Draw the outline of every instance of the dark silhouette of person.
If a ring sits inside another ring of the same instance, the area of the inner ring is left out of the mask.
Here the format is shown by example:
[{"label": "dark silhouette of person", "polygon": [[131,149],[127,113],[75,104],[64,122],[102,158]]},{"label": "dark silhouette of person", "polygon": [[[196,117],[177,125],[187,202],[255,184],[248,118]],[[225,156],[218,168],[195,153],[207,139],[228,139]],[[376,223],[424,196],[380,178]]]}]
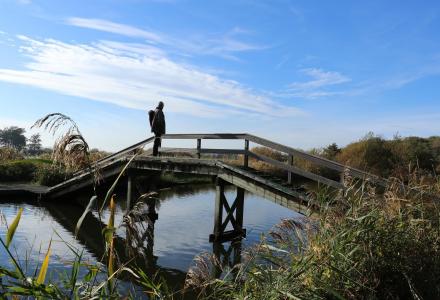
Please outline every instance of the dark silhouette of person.
[{"label": "dark silhouette of person", "polygon": [[154,112],[154,115],[151,122],[151,118],[150,117],[151,132],[153,132],[155,136],[155,138],[153,148],[153,156],[157,156],[158,154],[158,149],[161,145],[161,136],[166,133],[165,117],[163,112],[164,102],[160,101]]}]

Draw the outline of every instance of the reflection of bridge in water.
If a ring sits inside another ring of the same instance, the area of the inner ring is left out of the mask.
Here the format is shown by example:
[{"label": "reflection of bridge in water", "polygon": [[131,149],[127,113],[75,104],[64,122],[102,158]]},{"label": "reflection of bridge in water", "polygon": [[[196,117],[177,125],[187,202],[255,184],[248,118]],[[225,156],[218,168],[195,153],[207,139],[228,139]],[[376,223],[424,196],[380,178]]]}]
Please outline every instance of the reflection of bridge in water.
[{"label": "reflection of bridge in water", "polygon": [[[140,231],[138,239],[142,241],[141,245],[133,246],[133,237],[126,231],[125,236],[121,236],[117,233],[114,240],[115,251],[120,262],[125,263],[130,262],[130,266],[134,265],[142,270],[151,276],[156,275],[165,280],[170,287],[176,290],[182,288],[184,282],[186,277],[186,272],[173,268],[163,267],[157,264],[158,257],[154,255],[154,238],[155,222],[158,217],[156,210],[156,204],[160,200],[156,199],[150,199],[146,204],[146,208],[136,221],[139,223],[143,222],[144,230]],[[82,229],[78,232],[77,239],[98,261],[106,255],[106,248],[104,239],[102,234],[102,230],[106,225],[99,220],[94,214],[88,214],[85,218],[82,224]],[[75,203],[46,203],[45,208],[55,220],[69,232],[74,235],[76,224],[83,212],[83,207]],[[213,243],[213,254],[222,265],[231,267],[241,261],[241,239],[239,238],[229,245],[218,242]],[[222,269],[219,265],[213,264],[213,271],[215,276],[220,277],[222,273]],[[191,192],[181,190],[178,194],[190,194],[201,190],[199,189]],[[165,199],[168,193],[173,193],[170,191],[163,191]]]},{"label": "reflection of bridge in water", "polygon": [[[341,173],[346,173],[356,178],[367,179],[383,186],[387,182],[378,177],[324,158],[306,153],[262,138],[247,134],[165,134],[162,139],[196,139],[196,148],[192,149],[184,148],[160,148],[161,157],[152,157],[148,155],[149,151],[139,154],[139,150],[154,141],[154,137],[145,140],[98,161],[93,167],[77,173],[75,177],[49,189],[46,198],[56,198],[93,185],[95,171],[98,170],[103,180],[107,181],[124,170],[127,187],[127,207],[133,205],[134,183],[138,176],[147,175],[153,172],[161,172],[166,171],[174,173],[208,175],[216,178],[216,190],[213,233],[210,237],[210,241],[226,241],[245,236],[245,230],[243,226],[244,194],[245,190],[281,205],[299,212],[305,211],[310,199],[307,193],[294,185],[292,179],[293,174],[336,189],[344,189],[343,184],[339,181],[302,169],[294,164],[294,157],[304,160],[309,163]],[[202,148],[202,140],[244,140],[244,149],[212,149]],[[286,173],[286,178],[279,178],[265,174],[250,167],[249,158],[261,161]],[[286,161],[280,161],[250,150],[250,143],[267,147],[273,150],[284,153],[287,157]],[[242,156],[242,166],[233,165],[222,160],[223,155]],[[236,187],[237,193],[234,199],[226,199],[224,191],[226,183]],[[192,155],[197,158],[165,157],[166,153]]]}]

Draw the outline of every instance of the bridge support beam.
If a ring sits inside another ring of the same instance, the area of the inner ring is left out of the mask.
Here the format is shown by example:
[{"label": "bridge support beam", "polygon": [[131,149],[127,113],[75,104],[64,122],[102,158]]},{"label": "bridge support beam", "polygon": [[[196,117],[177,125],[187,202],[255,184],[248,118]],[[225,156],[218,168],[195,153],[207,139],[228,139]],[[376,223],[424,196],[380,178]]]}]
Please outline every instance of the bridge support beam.
[{"label": "bridge support beam", "polygon": [[[237,186],[237,195],[231,206],[225,196],[224,190],[225,188],[225,181],[218,177],[216,180],[216,193],[214,217],[214,231],[209,238],[210,242],[219,242],[230,241],[238,238],[242,238],[246,236],[246,231],[243,227],[244,196],[244,189]],[[225,230],[230,223],[232,226],[232,230]],[[223,212],[225,212],[225,218],[223,218]]]},{"label": "bridge support beam", "polygon": [[213,244],[213,253],[217,260],[218,261],[214,264],[213,271],[213,278],[220,278],[223,270],[231,270],[236,276],[239,269],[233,269],[234,266],[241,263],[242,249],[242,239],[237,239],[229,243],[225,243],[215,242]]}]

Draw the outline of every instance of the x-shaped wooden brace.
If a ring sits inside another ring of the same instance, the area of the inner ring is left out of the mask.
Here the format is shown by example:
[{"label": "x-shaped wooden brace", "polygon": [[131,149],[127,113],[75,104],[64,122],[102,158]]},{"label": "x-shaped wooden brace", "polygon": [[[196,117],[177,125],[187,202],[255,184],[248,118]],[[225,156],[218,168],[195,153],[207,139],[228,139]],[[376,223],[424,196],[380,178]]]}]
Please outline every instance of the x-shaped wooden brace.
[{"label": "x-shaped wooden brace", "polygon": [[238,225],[236,220],[234,216],[234,212],[236,211],[237,205],[240,200],[238,195],[231,207],[229,204],[227,200],[223,194],[222,197],[222,205],[225,209],[227,215],[221,226],[221,230],[219,231],[223,232],[226,228],[229,222],[231,222],[232,226],[233,226],[234,230],[241,230],[242,228]]}]

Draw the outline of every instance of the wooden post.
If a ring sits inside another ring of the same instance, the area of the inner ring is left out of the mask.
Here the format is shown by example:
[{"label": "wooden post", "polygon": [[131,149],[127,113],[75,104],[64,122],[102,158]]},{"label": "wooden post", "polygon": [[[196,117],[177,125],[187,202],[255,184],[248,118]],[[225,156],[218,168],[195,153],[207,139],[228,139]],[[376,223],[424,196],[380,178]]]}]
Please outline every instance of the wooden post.
[{"label": "wooden post", "polygon": [[249,151],[249,140],[246,139],[245,142],[244,151],[245,149],[244,160],[244,167],[247,168],[249,163],[249,157],[247,152]]},{"label": "wooden post", "polygon": [[237,228],[234,228],[234,230],[241,231],[243,230],[243,224],[244,204],[244,196],[245,192],[243,188],[237,187],[237,194],[235,202],[236,201],[237,202],[236,207],[235,214],[236,224]]},{"label": "wooden post", "polygon": [[126,210],[127,214],[130,211],[132,203],[132,177],[129,173],[127,180],[127,189]]},{"label": "wooden post", "polygon": [[223,219],[223,209],[224,187],[224,182],[222,179],[218,178],[216,180],[216,196],[215,201],[214,222],[214,231],[213,235],[215,241],[220,236]]},{"label": "wooden post", "polygon": [[[217,177],[216,186],[216,197],[214,217],[214,231],[209,238],[210,242],[222,242],[234,240],[238,238],[242,238],[246,236],[246,231],[243,227],[244,194],[244,189],[237,187],[237,196],[231,206],[224,195],[224,189],[225,181]],[[232,224],[233,230],[226,230],[228,224]],[[223,221],[223,208],[225,211],[225,218]]]},{"label": "wooden post", "polygon": [[[291,184],[292,182],[292,174],[289,170],[288,172],[288,184]],[[289,157],[288,162],[291,167],[293,164],[293,155],[289,155]]]},{"label": "wooden post", "polygon": [[201,152],[200,154],[201,146],[201,139],[197,139],[197,155],[199,160],[201,157]]}]

